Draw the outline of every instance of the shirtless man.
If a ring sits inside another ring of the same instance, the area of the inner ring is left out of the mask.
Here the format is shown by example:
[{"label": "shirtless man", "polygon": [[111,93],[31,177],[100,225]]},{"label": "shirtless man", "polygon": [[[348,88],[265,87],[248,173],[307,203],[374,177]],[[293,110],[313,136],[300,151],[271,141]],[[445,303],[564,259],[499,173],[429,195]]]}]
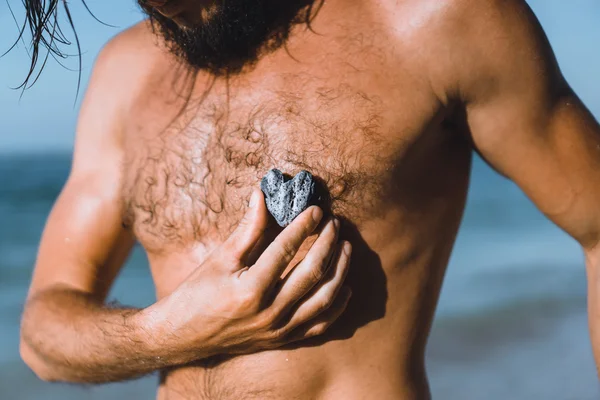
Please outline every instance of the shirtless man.
[{"label": "shirtless man", "polygon": [[[308,1],[234,0],[147,1],[140,3],[152,18],[118,35],[101,51],[82,107],[71,175],[47,222],[22,323],[22,357],[41,378],[50,381],[95,382],[117,381],[160,370],[159,399],[424,399],[430,397],[424,362],[424,351],[442,280],[464,208],[473,149],[498,171],[516,182],[548,217],[578,241],[585,251],[589,281],[589,324],[597,363],[600,355],[600,127],[563,78],[543,32],[524,0],[329,0],[321,4]],[[271,243],[264,200],[258,191],[248,212],[247,202],[264,174],[273,167],[292,175],[306,168],[328,188],[329,201],[302,214]],[[142,310],[110,307],[102,303],[115,276],[136,238],[147,252],[158,301]],[[350,267],[347,253],[337,251],[345,241],[352,244]],[[325,223],[314,229],[322,209]],[[341,220],[339,232],[329,215]]]}]

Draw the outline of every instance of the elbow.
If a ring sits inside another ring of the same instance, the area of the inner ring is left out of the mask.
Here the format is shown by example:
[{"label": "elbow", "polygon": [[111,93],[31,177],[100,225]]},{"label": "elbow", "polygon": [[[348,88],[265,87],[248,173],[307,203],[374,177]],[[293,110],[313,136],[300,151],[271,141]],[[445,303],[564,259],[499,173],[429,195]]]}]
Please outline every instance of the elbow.
[{"label": "elbow", "polygon": [[[25,310],[22,316],[20,330],[20,334],[19,351],[21,359],[38,378],[46,382],[56,382],[60,380],[56,375],[56,368],[54,368],[46,362],[45,357],[39,353],[36,344],[41,340],[35,336],[39,331],[39,326],[31,315],[30,308],[26,305]],[[35,328],[37,324],[38,329]]]},{"label": "elbow", "polygon": [[58,377],[50,366],[42,360],[21,336],[19,349],[20,351],[20,356],[23,361],[32,371],[37,377],[43,381],[48,382],[55,382],[60,381],[59,377]]}]

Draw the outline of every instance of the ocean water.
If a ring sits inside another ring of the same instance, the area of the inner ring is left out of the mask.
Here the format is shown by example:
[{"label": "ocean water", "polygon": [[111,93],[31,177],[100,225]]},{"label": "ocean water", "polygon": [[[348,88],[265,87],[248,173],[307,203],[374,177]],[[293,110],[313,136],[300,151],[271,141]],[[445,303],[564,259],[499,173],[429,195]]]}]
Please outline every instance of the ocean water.
[{"label": "ocean water", "polygon": [[[466,212],[446,277],[428,348],[427,359],[430,382],[434,399],[543,400],[591,400],[600,398],[600,387],[596,376],[587,326],[585,269],[582,252],[574,241],[543,217],[513,184],[497,175],[476,158]],[[67,176],[70,161],[69,154],[37,155],[0,155],[0,399],[149,399],[154,397],[156,378],[152,376],[131,382],[90,387],[60,384],[49,384],[39,381],[20,360],[18,352],[19,320],[36,253],[37,246],[46,217]],[[150,305],[154,298],[152,284],[143,252],[137,248],[116,283],[111,296],[123,303],[135,306]]]}]

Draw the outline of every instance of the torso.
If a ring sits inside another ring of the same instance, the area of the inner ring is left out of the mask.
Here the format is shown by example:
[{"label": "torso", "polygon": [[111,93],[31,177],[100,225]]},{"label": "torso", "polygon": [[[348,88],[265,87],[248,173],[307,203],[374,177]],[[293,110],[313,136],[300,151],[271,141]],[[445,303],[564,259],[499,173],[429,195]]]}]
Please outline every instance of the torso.
[{"label": "torso", "polygon": [[[325,337],[292,347],[227,359],[215,359],[164,372],[158,397],[165,399],[376,399],[423,398],[429,396],[422,357],[441,282],[464,207],[470,164],[470,144],[462,136],[451,105],[441,101],[432,89],[426,66],[416,53],[408,23],[404,33],[386,26],[374,9],[349,11],[334,24],[320,23],[330,17],[326,5],[313,26],[320,36],[307,31],[296,34],[287,46],[295,61],[282,49],[263,58],[252,71],[231,78],[214,80],[200,73],[195,80],[186,112],[180,113],[182,97],[172,94],[178,72],[169,61],[157,62],[149,80],[134,102],[127,132],[127,155],[124,187],[125,220],[147,251],[159,298],[167,295],[231,232],[244,212],[250,192],[271,167],[293,175],[304,168],[323,181],[331,194],[331,212],[343,218],[342,236],[354,243],[353,261],[347,281],[353,287],[353,297],[343,317],[332,326]],[[186,90],[175,84],[184,98]]]}]

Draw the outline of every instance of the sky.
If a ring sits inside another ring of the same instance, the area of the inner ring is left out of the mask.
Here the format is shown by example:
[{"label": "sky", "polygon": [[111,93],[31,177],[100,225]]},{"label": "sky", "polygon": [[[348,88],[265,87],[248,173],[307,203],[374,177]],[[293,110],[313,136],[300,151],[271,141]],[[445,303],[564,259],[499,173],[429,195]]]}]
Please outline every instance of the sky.
[{"label": "sky", "polygon": [[[70,151],[72,147],[78,110],[95,58],[103,45],[115,34],[140,20],[142,16],[134,0],[87,0],[88,5],[99,19],[115,27],[105,26],[97,22],[84,10],[79,1],[70,1],[83,52],[82,65],[82,88],[76,102],[77,72],[66,70],[51,59],[37,83],[30,89],[24,92],[13,89],[23,81],[29,66],[28,47],[22,44],[0,59],[0,153],[36,151]],[[538,17],[550,40],[562,70],[571,85],[596,117],[600,117],[600,0],[530,0],[528,2]],[[18,35],[18,28],[9,11],[7,1],[16,14],[17,21],[21,22],[24,16],[22,0],[0,0],[0,54],[10,47]],[[76,57],[66,60],[67,67],[77,69]]]}]

